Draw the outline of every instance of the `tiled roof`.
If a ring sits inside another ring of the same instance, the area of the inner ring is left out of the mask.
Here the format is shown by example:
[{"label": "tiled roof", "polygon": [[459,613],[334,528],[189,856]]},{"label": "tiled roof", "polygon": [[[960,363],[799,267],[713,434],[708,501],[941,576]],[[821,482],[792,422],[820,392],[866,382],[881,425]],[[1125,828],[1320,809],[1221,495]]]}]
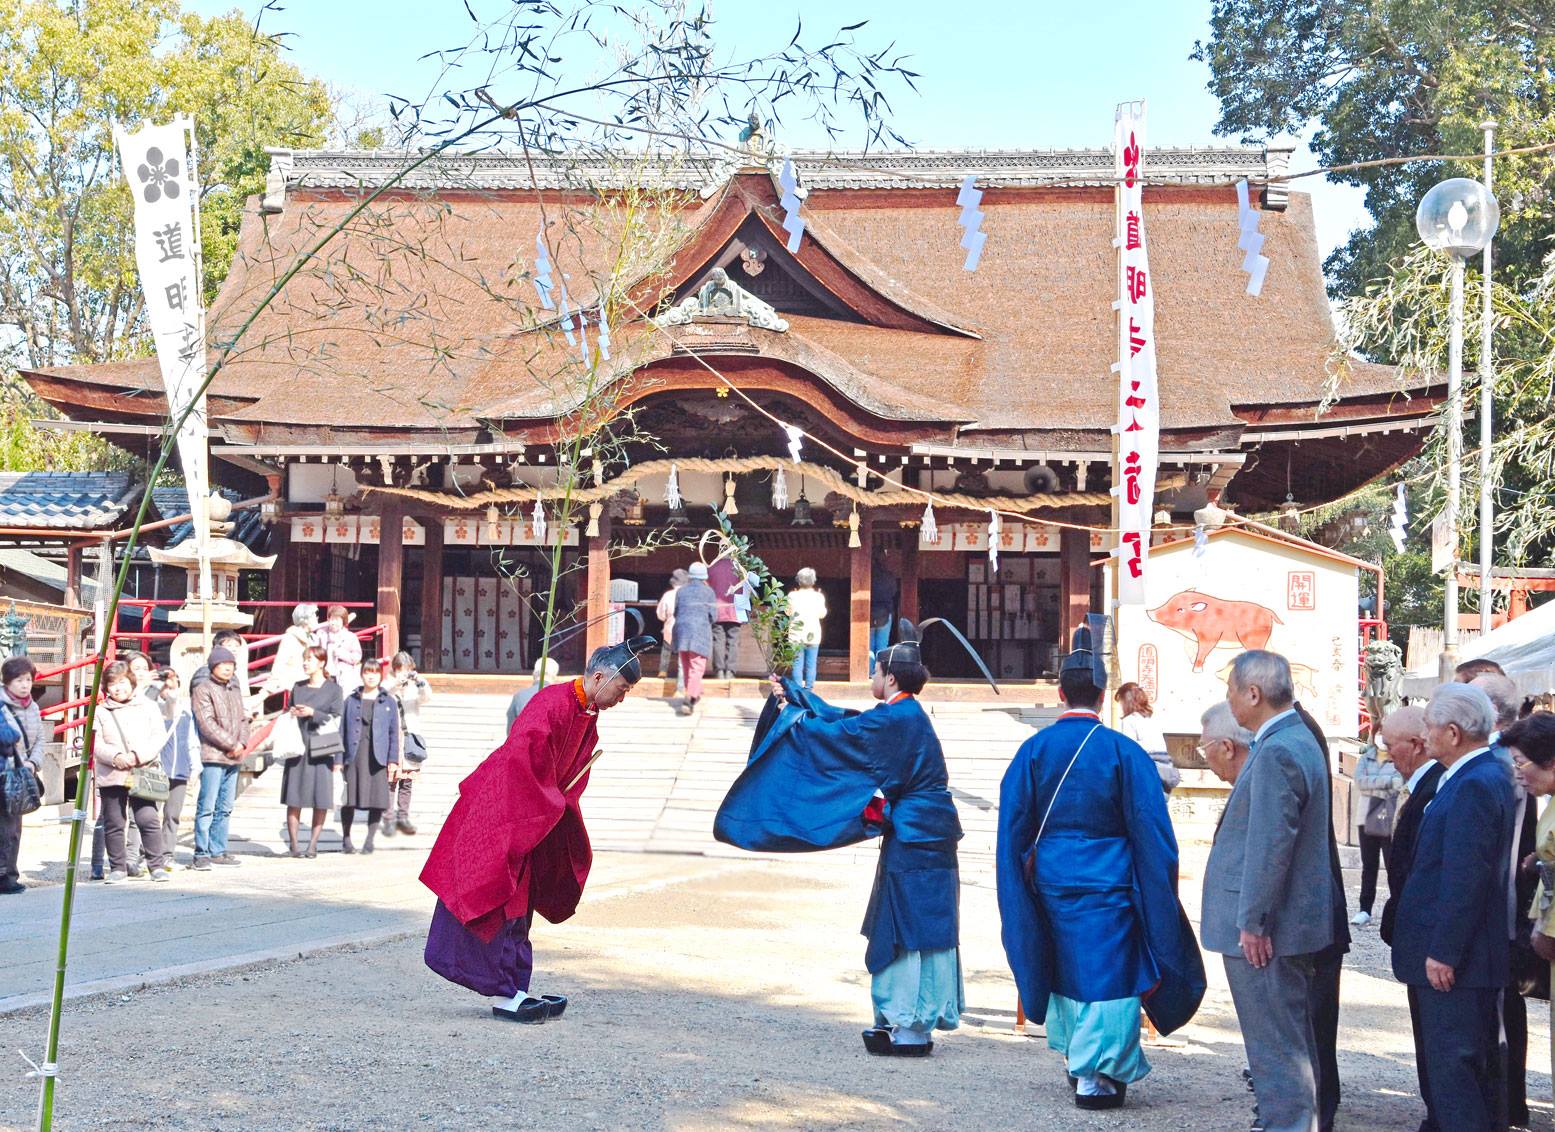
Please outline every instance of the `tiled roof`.
[{"label": "tiled roof", "polygon": [[18,528],[94,530],[115,525],[136,493],[128,473],[114,472],[26,472],[22,473],[0,473],[0,526]]},{"label": "tiled roof", "polygon": [[[257,507],[232,512],[231,520],[235,525],[229,537],[252,549],[262,545],[266,537],[266,530]],[[161,518],[169,518],[190,513],[188,494],[185,487],[154,487],[152,494],[152,502]],[[192,533],[193,523],[185,520],[167,529],[166,542],[168,546],[176,546]],[[222,488],[219,492],[230,501],[237,502],[241,495],[232,489]]]}]

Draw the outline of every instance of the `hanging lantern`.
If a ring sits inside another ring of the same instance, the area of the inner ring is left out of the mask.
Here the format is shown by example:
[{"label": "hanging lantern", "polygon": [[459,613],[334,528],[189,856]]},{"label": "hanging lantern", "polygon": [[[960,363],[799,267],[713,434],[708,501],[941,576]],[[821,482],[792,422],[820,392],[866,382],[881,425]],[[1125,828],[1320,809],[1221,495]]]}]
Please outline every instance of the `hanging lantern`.
[{"label": "hanging lantern", "polygon": [[277,499],[269,499],[260,504],[260,521],[267,525],[279,522],[282,516],[282,502]]},{"label": "hanging lantern", "polygon": [[324,514],[327,520],[339,519],[344,513],[343,497],[332,488],[326,495],[324,501]]},{"label": "hanging lantern", "polygon": [[588,512],[588,521],[586,529],[586,535],[591,538],[597,538],[600,534],[599,520],[603,510],[602,504],[596,502],[589,504]]},{"label": "hanging lantern", "polygon": [[542,500],[537,498],[534,505],[532,517],[532,527],[534,536],[538,542],[545,543],[547,534],[547,519]]},{"label": "hanging lantern", "polygon": [[784,469],[778,468],[773,479],[772,502],[773,508],[779,510],[786,509],[788,505],[788,487]]},{"label": "hanging lantern", "polygon": [[937,542],[939,537],[936,517],[931,500],[927,504],[921,521],[920,540],[929,543]]},{"label": "hanging lantern", "polygon": [[799,496],[794,504],[794,513],[791,522],[791,526],[798,527],[809,527],[814,525],[811,502],[805,497],[803,476],[801,479],[801,487]]},{"label": "hanging lantern", "polygon": [[680,490],[678,475],[678,465],[672,463],[665,487],[665,500],[672,512],[681,508],[683,502]]},{"label": "hanging lantern", "polygon": [[1165,507],[1161,507],[1155,513],[1153,517],[1153,523],[1157,526],[1170,526],[1172,519],[1171,513]]},{"label": "hanging lantern", "polygon": [[848,517],[847,523],[849,531],[849,538],[848,545],[850,549],[858,549],[862,547],[860,536],[860,517],[856,505]]},{"label": "hanging lantern", "polygon": [[1295,502],[1292,494],[1287,493],[1286,499],[1278,508],[1279,515],[1278,524],[1281,528],[1291,533],[1298,533],[1300,528],[1300,506]]},{"label": "hanging lantern", "polygon": [[738,509],[735,497],[736,484],[735,479],[732,475],[725,479],[724,484],[725,501],[723,510],[726,515],[731,516],[738,514]]}]

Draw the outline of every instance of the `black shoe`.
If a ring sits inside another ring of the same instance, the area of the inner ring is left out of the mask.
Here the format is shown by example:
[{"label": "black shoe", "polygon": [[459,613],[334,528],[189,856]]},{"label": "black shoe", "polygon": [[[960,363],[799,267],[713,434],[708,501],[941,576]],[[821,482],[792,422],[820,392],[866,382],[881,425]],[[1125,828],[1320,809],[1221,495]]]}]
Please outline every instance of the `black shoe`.
[{"label": "black shoe", "polygon": [[242,861],[229,853],[225,853],[219,856],[210,857],[211,862],[218,865],[233,866],[240,865]]},{"label": "black shoe", "polygon": [[562,1016],[568,1004],[567,996],[543,994],[539,998],[548,1006],[548,1017],[554,1019]]},{"label": "black shoe", "polygon": [[1124,1106],[1126,1095],[1126,1084],[1115,1081],[1111,1081],[1117,1092],[1107,1095],[1082,1095],[1077,1092],[1074,1099],[1076,1107],[1084,1110],[1095,1111],[1119,1109]]},{"label": "black shoe", "polygon": [[196,871],[210,871],[213,867],[209,857],[198,855],[194,857],[190,868]]},{"label": "black shoe", "polygon": [[925,1057],[932,1053],[933,1041],[920,1044],[909,1045],[896,1043],[892,1040],[889,1028],[877,1027],[862,1032],[863,1041],[866,1049],[870,1054],[880,1056]]},{"label": "black shoe", "polygon": [[341,851],[344,854],[356,854],[356,848],[349,837],[342,838]]},{"label": "black shoe", "polygon": [[12,880],[7,882],[2,886],[0,886],[0,895],[13,895],[26,891],[27,886],[17,881]]},{"label": "black shoe", "polygon": [[515,1008],[511,1010],[496,1006],[491,1007],[493,1016],[522,1024],[542,1024],[551,1016],[551,1005],[541,999],[527,998]]}]

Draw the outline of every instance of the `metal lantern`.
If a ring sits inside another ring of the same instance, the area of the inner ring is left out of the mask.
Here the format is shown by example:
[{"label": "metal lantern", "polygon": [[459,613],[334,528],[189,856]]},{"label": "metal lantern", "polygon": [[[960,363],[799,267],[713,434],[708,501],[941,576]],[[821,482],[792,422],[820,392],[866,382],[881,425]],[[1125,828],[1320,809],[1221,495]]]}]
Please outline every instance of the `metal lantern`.
[{"label": "metal lantern", "polygon": [[670,506],[666,524],[671,527],[682,528],[690,525],[683,499],[678,499]]},{"label": "metal lantern", "polygon": [[1281,528],[1291,533],[1298,533],[1300,525],[1300,506],[1294,500],[1293,495],[1288,493],[1285,500],[1278,508],[1279,515],[1278,524]]},{"label": "metal lantern", "polygon": [[791,526],[798,527],[810,527],[814,525],[814,521],[812,513],[812,505],[806,497],[802,485],[799,497],[794,502]]}]

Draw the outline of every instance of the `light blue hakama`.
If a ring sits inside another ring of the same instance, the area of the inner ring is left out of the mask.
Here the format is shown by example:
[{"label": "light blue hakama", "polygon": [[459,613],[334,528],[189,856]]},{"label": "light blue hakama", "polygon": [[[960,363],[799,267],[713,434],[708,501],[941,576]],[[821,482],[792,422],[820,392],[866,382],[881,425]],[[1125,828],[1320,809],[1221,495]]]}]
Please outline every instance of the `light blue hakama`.
[{"label": "light blue hakama", "polygon": [[958,949],[903,950],[888,966],[872,977],[872,994],[876,1025],[927,1036],[937,1029],[950,1030],[957,1028],[964,1003],[963,981]]},{"label": "light blue hakama", "polygon": [[1048,1046],[1066,1057],[1069,1075],[1082,1078],[1103,1075],[1121,1083],[1130,1084],[1145,1077],[1152,1069],[1143,1054],[1140,1041],[1141,1017],[1141,999],[1137,996],[1092,1003],[1079,1002],[1057,994],[1051,994],[1046,1019]]}]

